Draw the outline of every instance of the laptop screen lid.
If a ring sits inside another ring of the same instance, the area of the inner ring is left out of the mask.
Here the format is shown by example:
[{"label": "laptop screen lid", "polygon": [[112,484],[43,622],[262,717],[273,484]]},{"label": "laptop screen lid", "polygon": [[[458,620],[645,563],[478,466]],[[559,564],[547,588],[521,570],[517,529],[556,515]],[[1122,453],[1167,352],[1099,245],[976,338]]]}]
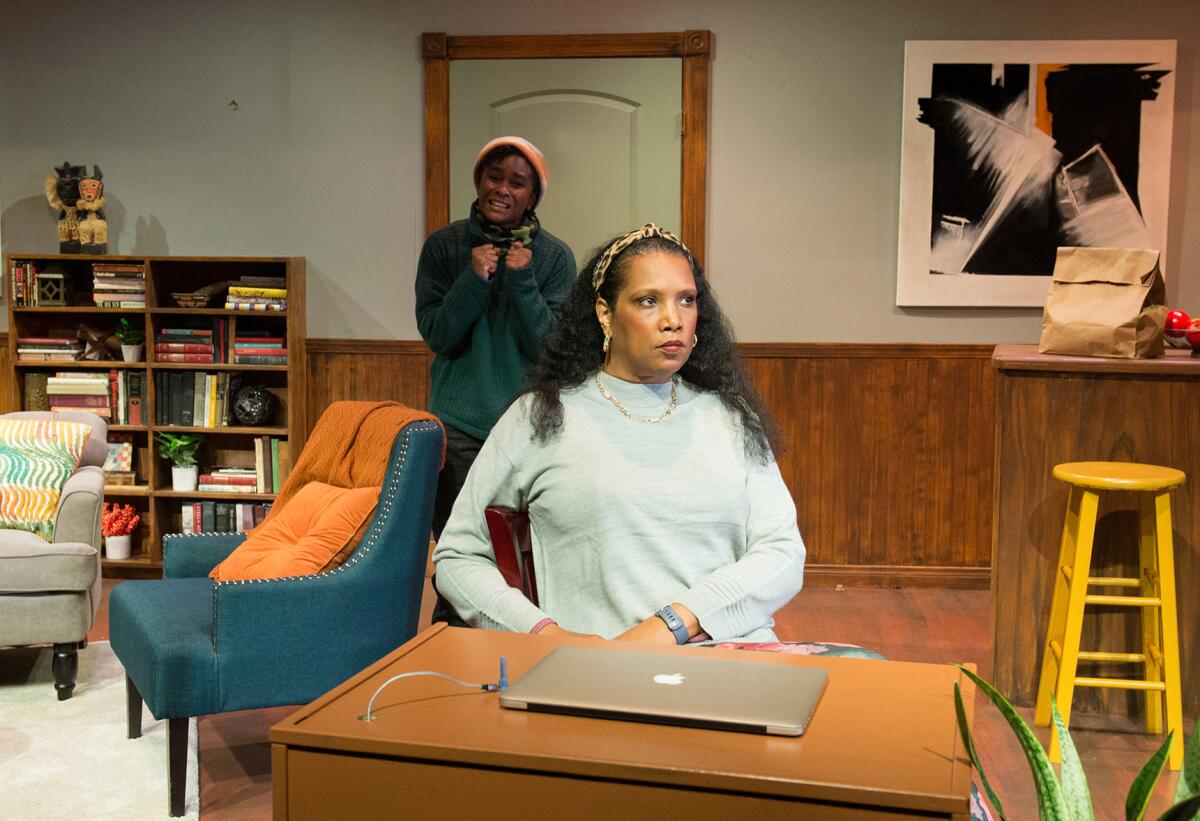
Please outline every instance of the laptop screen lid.
[{"label": "laptop screen lid", "polygon": [[703,657],[705,650],[697,648],[694,655],[625,652],[581,647],[563,647],[553,650],[511,686],[500,692],[500,706],[511,709],[798,737],[804,732],[827,683],[827,671],[818,667],[736,661]]}]

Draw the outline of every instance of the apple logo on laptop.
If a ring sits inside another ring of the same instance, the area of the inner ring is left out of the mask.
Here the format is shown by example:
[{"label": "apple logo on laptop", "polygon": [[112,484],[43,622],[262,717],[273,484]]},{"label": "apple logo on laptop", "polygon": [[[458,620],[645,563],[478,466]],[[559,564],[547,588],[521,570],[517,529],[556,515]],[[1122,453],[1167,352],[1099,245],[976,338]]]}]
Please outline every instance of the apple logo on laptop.
[{"label": "apple logo on laptop", "polygon": [[664,685],[677,686],[683,683],[685,676],[679,673],[673,673],[671,674],[658,674],[653,677],[654,683]]}]

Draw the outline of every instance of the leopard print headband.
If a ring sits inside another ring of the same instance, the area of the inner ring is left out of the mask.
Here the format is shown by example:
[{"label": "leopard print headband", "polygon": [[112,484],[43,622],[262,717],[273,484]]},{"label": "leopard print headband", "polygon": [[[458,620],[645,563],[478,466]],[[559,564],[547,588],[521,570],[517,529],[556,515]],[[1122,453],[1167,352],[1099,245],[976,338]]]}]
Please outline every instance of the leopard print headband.
[{"label": "leopard print headband", "polygon": [[607,271],[614,259],[622,252],[639,240],[659,237],[677,245],[691,258],[690,252],[680,239],[670,232],[651,223],[631,231],[608,247],[597,263],[592,278],[592,286],[594,291],[598,293],[604,282]]}]

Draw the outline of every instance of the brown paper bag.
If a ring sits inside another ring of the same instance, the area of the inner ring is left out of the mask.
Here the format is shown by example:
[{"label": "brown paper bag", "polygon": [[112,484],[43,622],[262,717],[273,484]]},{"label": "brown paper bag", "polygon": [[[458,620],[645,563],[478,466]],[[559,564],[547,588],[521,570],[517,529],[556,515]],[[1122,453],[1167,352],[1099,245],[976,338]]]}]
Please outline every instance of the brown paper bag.
[{"label": "brown paper bag", "polygon": [[1059,247],[1049,293],[1046,301],[1039,351],[1045,353],[1123,358],[1152,358],[1164,355],[1164,322],[1168,309],[1165,305],[1165,283],[1159,268],[1159,250],[1076,247]]}]

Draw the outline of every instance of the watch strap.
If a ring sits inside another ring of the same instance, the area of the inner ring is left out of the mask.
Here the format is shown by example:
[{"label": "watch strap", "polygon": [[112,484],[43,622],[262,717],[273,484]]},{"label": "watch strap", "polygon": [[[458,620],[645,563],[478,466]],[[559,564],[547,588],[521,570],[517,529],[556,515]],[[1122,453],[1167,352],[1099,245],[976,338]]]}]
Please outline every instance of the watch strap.
[{"label": "watch strap", "polygon": [[686,644],[690,637],[686,626],[683,621],[669,604],[656,611],[655,615],[662,619],[675,638],[677,644]]}]

